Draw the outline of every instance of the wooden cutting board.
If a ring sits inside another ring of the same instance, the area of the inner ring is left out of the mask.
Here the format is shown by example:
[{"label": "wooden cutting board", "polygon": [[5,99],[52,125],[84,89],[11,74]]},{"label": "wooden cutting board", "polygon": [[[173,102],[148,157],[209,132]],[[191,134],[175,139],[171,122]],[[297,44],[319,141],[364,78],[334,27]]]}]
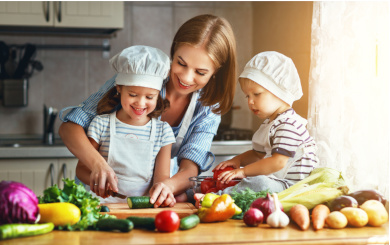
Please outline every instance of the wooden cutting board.
[{"label": "wooden cutting board", "polygon": [[130,209],[126,203],[108,203],[103,205],[107,206],[110,210],[107,214],[113,215],[120,219],[124,219],[130,216],[153,217],[154,217],[160,212],[164,210],[171,210],[176,212],[179,216],[181,218],[188,216],[197,212],[198,208],[197,210],[194,205],[190,203],[176,203],[174,207],[153,208],[139,209]]}]

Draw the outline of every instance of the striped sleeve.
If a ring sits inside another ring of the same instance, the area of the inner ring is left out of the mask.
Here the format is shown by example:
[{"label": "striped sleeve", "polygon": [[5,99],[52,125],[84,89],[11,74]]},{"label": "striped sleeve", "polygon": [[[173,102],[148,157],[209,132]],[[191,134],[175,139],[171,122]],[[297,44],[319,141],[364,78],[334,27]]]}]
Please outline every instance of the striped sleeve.
[{"label": "striped sleeve", "polygon": [[88,128],[87,136],[90,138],[92,138],[97,143],[100,145],[101,145],[102,141],[101,143],[103,133],[109,123],[109,118],[107,115],[103,115],[101,116],[97,116],[93,119]]},{"label": "striped sleeve", "polygon": [[71,121],[82,126],[87,131],[88,127],[92,120],[97,114],[96,110],[97,108],[97,104],[107,91],[108,91],[114,86],[115,82],[116,75],[110,79],[100,88],[98,92],[94,93],[78,106],[68,107],[61,110],[61,114],[68,109],[73,108],[69,113],[68,112],[62,120],[64,122]]},{"label": "striped sleeve", "polygon": [[174,134],[170,125],[166,122],[163,123],[163,128],[162,143],[161,147],[171,144],[175,143],[176,140]]},{"label": "striped sleeve", "polygon": [[209,157],[214,155],[210,151],[212,141],[216,133],[221,119],[220,115],[213,114],[210,108],[201,106],[203,112],[198,114],[196,122],[194,122],[196,126],[192,130],[188,132],[184,140],[178,153],[178,163],[183,159],[187,159],[192,161],[196,163],[199,167],[201,171],[206,171],[210,168]]},{"label": "striped sleeve", "polygon": [[286,120],[280,121],[275,124],[274,133],[271,139],[272,150],[272,154],[277,153],[290,157],[294,157],[297,150],[300,145],[304,142],[303,137],[308,134],[305,125],[296,120],[288,119]]}]

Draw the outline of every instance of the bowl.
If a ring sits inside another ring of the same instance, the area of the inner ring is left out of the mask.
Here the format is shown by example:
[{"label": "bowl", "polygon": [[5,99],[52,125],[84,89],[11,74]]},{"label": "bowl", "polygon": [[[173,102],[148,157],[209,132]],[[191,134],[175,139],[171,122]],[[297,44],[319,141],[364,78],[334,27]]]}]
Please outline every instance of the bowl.
[{"label": "bowl", "polygon": [[191,184],[191,188],[193,192],[193,194],[197,193],[201,193],[205,194],[209,192],[217,193],[219,190],[223,190],[228,187],[233,186],[242,181],[240,180],[232,180],[228,183],[226,184],[219,181],[213,179],[213,176],[198,176],[194,177],[190,177],[189,179]]}]

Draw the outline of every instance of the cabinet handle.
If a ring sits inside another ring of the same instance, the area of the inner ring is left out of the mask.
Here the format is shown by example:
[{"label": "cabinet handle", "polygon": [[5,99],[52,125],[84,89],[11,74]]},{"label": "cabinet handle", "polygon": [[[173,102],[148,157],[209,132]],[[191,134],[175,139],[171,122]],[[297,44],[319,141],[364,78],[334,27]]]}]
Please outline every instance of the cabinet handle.
[{"label": "cabinet handle", "polygon": [[49,22],[50,16],[50,3],[48,0],[46,3],[46,12],[45,10],[46,14],[45,12],[46,17],[44,18],[46,18],[46,22]]},{"label": "cabinet handle", "polygon": [[55,185],[54,184],[54,165],[52,162],[49,167],[51,180],[51,186]]},{"label": "cabinet handle", "polygon": [[64,179],[66,179],[67,166],[66,163],[63,163],[62,168],[62,174]]},{"label": "cabinet handle", "polygon": [[62,4],[60,0],[58,3],[58,5],[57,18],[58,22],[61,22],[62,20]]}]

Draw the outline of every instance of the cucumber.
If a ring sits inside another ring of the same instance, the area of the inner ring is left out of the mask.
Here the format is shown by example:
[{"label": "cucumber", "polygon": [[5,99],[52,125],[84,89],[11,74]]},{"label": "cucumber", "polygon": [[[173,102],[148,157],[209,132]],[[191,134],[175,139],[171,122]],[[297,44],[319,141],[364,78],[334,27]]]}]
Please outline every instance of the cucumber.
[{"label": "cucumber", "polygon": [[0,240],[15,238],[22,237],[38,235],[44,234],[50,232],[54,229],[54,224],[50,222],[49,223],[39,224],[9,224],[1,225],[0,228]]},{"label": "cucumber", "polygon": [[103,219],[99,220],[96,224],[97,229],[99,230],[106,231],[113,231],[118,230],[122,232],[129,232],[134,228],[134,224],[130,220],[124,219],[106,218],[108,219]]},{"label": "cucumber", "polygon": [[134,228],[137,228],[151,230],[155,230],[155,218],[149,217],[142,217],[134,216],[130,216],[126,218],[132,221],[134,225]]},{"label": "cucumber", "polygon": [[154,204],[151,204],[150,201],[150,197],[144,196],[136,196],[132,197],[127,197],[127,202],[130,209],[134,209],[149,208],[153,208]]},{"label": "cucumber", "polygon": [[179,228],[182,230],[186,230],[191,229],[195,227],[200,223],[200,220],[198,216],[199,215],[193,214],[191,215],[190,215],[181,219]]},{"label": "cucumber", "polygon": [[110,210],[107,206],[103,205],[100,207],[100,212],[110,212]]}]

